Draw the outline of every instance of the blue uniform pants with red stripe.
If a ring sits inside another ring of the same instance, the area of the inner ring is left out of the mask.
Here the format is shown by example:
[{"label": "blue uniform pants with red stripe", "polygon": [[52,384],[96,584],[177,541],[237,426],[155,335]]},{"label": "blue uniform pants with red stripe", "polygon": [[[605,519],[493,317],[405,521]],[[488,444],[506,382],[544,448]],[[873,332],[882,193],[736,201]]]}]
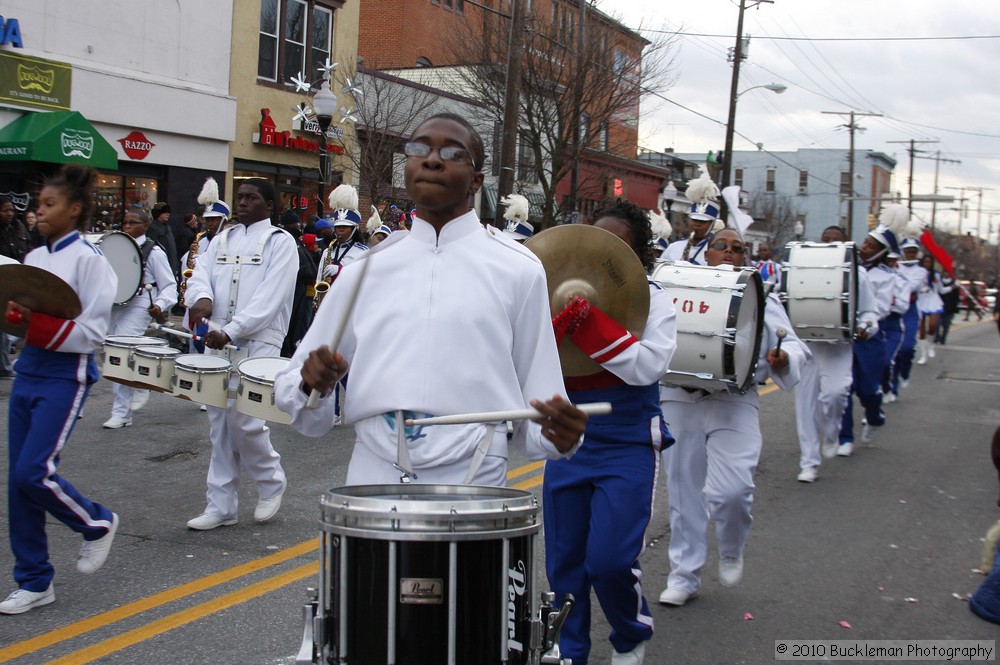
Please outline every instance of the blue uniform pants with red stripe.
[{"label": "blue uniform pants with red stripe", "polygon": [[15,558],[14,577],[20,588],[36,592],[47,590],[54,575],[54,569],[49,560],[45,521],[48,513],[88,540],[96,540],[107,534],[114,516],[107,508],[84,497],[67,481],[55,473],[62,449],[69,437],[89,391],[89,385],[69,379],[40,377],[20,372],[17,376],[12,390],[9,413],[8,515],[10,544]]},{"label": "blue uniform pants with red stripe", "polygon": [[[863,408],[867,422],[874,426],[884,425],[885,418],[881,408],[882,402],[882,394],[880,390],[880,381],[885,355],[885,339],[881,329],[878,334],[864,341],[856,341],[852,344],[854,381],[851,392],[856,392]],[[849,399],[842,418],[842,426],[840,434],[840,443],[853,442],[853,401],[848,394]]]}]

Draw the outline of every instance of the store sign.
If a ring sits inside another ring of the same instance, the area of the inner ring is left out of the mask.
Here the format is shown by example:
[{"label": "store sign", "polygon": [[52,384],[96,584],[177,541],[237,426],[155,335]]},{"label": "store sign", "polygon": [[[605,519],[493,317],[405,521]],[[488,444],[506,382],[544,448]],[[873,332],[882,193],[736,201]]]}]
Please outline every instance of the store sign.
[{"label": "store sign", "polygon": [[[259,127],[259,132],[253,134],[252,142],[259,145],[264,145],[291,150],[319,153],[321,148],[318,142],[304,138],[292,136],[291,131],[278,131],[268,108],[261,108],[262,117]],[[334,154],[344,154],[343,146],[336,145],[329,145],[328,152]]]},{"label": "store sign", "polygon": [[306,210],[310,209],[310,197],[304,195],[294,196],[294,195],[289,198],[289,204],[292,209],[302,210]]},{"label": "store sign", "polygon": [[9,103],[48,110],[70,110],[72,67],[68,64],[32,57],[24,56],[7,51],[0,51],[0,103]]},{"label": "store sign", "polygon": [[18,48],[23,48],[23,43],[18,19],[14,18],[10,19],[6,19],[0,15],[0,46],[9,45]]},{"label": "store sign", "polygon": [[4,197],[12,202],[16,210],[23,213],[27,209],[30,199],[29,193],[25,192],[17,193],[10,191],[0,192],[0,197]]},{"label": "store sign", "polygon": [[156,144],[152,143],[141,131],[132,131],[129,135],[118,140],[127,156],[131,159],[136,160],[142,160],[146,158],[151,150]]},{"label": "store sign", "polygon": [[95,141],[93,134],[86,130],[80,130],[67,128],[63,130],[60,136],[60,144],[63,156],[68,157],[78,156],[88,160],[92,157],[94,149]]}]

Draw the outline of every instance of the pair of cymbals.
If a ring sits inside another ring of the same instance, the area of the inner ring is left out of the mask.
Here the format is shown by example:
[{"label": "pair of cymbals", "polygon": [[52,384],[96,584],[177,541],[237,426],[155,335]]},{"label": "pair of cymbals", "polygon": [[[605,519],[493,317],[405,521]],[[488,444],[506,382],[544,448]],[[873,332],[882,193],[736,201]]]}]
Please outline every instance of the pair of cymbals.
[{"label": "pair of cymbals", "polygon": [[54,274],[37,267],[5,262],[0,268],[0,331],[19,337],[24,337],[27,332],[27,323],[10,324],[2,313],[6,311],[8,301],[12,301],[32,311],[67,319],[77,318],[83,309],[75,291],[64,281]]},{"label": "pair of cymbals", "polygon": [[[617,236],[601,228],[588,225],[573,224],[553,227],[531,237],[524,245],[541,260],[546,273],[551,312],[554,317],[576,296],[582,296],[637,337],[642,335],[649,313],[649,291],[647,275],[640,260],[631,247]],[[599,372],[603,368],[565,337],[559,345],[560,362],[564,376],[583,376]]]}]

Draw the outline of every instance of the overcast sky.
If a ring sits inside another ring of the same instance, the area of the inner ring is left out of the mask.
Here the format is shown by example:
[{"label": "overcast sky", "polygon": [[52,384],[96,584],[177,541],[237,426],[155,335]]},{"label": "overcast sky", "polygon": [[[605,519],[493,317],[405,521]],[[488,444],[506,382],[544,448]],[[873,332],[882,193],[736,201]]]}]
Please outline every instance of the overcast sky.
[{"label": "overcast sky", "polygon": [[[749,55],[740,70],[740,91],[774,82],[789,86],[780,96],[763,88],[740,95],[735,129],[750,139],[735,137],[735,150],[749,150],[760,142],[767,150],[786,151],[802,148],[848,148],[847,116],[829,115],[823,111],[860,111],[884,115],[856,119],[865,131],[856,133],[856,148],[884,152],[898,160],[892,188],[906,196],[909,167],[908,146],[894,141],[938,141],[916,144],[924,157],[940,156],[960,163],[940,162],[939,192],[960,197],[960,191],[948,187],[994,188],[983,192],[982,236],[993,222],[992,242],[997,242],[1000,214],[1000,2],[989,0],[776,0],[745,11],[744,34],[751,36]],[[723,148],[731,75],[726,51],[734,45],[739,0],[601,0],[599,7],[631,27],[687,33],[678,37],[673,86],[665,96],[697,113],[655,98],[644,101],[639,146],[657,150],[673,147],[677,152],[702,152]],[[917,158],[914,168],[914,195],[933,192],[935,160]],[[969,214],[962,222],[962,231],[975,231],[980,195],[967,191]],[[958,203],[938,207],[937,222],[953,232],[958,226],[959,212],[947,210]],[[931,204],[914,204],[915,213],[929,220]]]}]

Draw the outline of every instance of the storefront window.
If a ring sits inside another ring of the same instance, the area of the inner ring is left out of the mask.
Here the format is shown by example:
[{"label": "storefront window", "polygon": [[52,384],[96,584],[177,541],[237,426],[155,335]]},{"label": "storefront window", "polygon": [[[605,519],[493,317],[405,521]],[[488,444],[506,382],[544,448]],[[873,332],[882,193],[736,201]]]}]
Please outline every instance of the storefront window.
[{"label": "storefront window", "polygon": [[159,180],[150,178],[141,178],[100,173],[94,195],[94,225],[97,230],[119,228],[125,211],[134,208],[139,208],[149,211],[158,200]]},{"label": "storefront window", "polygon": [[234,170],[234,191],[239,188],[241,181],[252,178],[260,178],[273,183],[277,191],[279,208],[274,215],[279,218],[283,211],[291,209],[299,213],[305,221],[317,211],[318,180],[305,176],[266,173],[250,170]]}]

